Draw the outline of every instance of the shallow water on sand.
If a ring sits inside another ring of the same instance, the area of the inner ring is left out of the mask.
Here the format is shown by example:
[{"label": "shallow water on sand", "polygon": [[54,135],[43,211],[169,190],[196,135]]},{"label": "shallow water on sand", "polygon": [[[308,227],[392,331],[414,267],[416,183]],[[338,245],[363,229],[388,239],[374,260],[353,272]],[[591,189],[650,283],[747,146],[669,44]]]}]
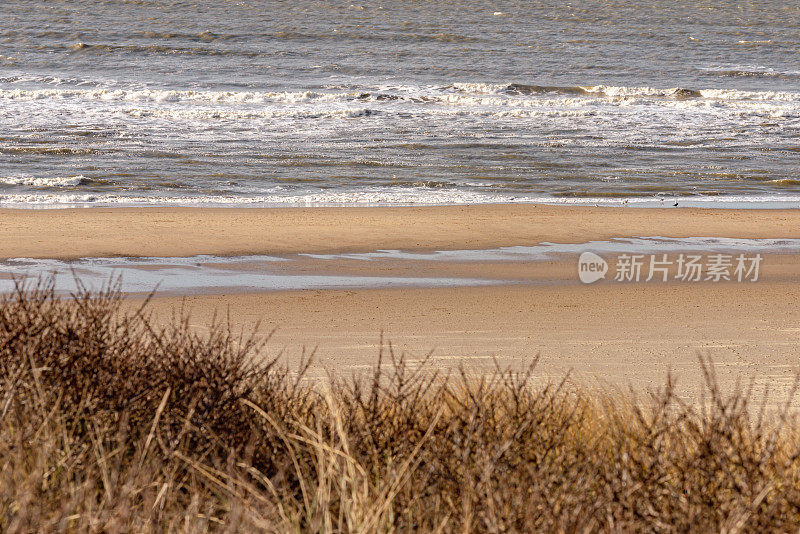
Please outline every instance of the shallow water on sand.
[{"label": "shallow water on sand", "polygon": [[[498,265],[520,264],[527,265],[548,262],[576,262],[580,253],[588,251],[607,257],[622,254],[669,254],[679,252],[746,254],[800,254],[800,239],[669,238],[659,237],[636,237],[572,244],[550,243],[479,250],[453,250],[426,252],[385,250],[363,253],[321,254],[298,254],[281,257],[251,255],[226,257],[212,256],[129,258],[86,258],[70,261],[47,259],[15,258],[0,262],[0,293],[11,293],[19,283],[31,287],[41,280],[51,280],[58,294],[73,292],[82,287],[96,290],[115,284],[125,293],[189,294],[228,291],[269,291],[337,289],[479,286],[524,283],[542,284],[559,283],[578,283],[577,270],[550,278],[553,272],[524,268],[498,269]],[[444,264],[457,265],[462,268],[454,270]]]}]

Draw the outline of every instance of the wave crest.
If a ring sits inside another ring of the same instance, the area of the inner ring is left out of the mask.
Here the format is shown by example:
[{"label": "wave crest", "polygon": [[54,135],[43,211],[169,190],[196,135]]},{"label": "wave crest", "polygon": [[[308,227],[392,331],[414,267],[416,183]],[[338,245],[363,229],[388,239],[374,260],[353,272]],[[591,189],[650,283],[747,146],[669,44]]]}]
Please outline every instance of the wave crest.
[{"label": "wave crest", "polygon": [[34,187],[72,187],[84,184],[89,181],[87,177],[81,175],[66,177],[53,177],[49,178],[43,177],[19,176],[15,176],[0,178],[0,182],[9,185],[20,185]]}]

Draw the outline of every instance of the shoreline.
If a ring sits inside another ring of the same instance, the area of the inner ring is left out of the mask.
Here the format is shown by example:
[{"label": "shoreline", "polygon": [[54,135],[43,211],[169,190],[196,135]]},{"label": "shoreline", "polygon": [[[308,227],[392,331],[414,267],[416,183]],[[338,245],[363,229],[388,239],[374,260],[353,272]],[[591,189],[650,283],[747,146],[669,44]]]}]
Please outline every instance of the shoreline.
[{"label": "shoreline", "polygon": [[331,208],[386,208],[441,207],[511,205],[529,205],[563,207],[640,208],[671,209],[677,201],[680,208],[750,210],[763,210],[800,209],[800,195],[757,196],[705,197],[681,196],[665,196],[661,198],[628,196],[614,197],[530,197],[518,196],[471,199],[402,200],[321,200],[313,198],[304,199],[295,197],[284,200],[264,200],[246,197],[239,200],[215,200],[200,198],[170,199],[170,197],[156,198],[151,201],[136,199],[129,201],[57,201],[13,200],[14,194],[2,195],[0,210],[32,210],[39,211],[73,209],[137,209],[160,208],[235,209],[281,209],[285,208],[304,209]]},{"label": "shoreline", "polygon": [[82,257],[167,257],[203,255],[233,256],[240,255],[280,255],[302,253],[365,252],[390,249],[414,251],[486,249],[546,242],[577,243],[635,236],[684,238],[695,237],[772,238],[800,238],[800,209],[645,208],[627,209],[616,207],[560,206],[533,204],[482,204],[466,206],[270,208],[213,208],[149,207],[137,208],[0,209],[0,259],[23,257],[71,260]]}]

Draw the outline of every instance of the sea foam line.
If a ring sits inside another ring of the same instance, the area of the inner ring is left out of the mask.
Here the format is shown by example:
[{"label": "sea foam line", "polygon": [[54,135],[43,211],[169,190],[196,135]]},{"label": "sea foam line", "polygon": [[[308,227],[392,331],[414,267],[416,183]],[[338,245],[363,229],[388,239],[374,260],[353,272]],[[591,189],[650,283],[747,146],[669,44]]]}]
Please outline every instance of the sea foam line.
[{"label": "sea foam line", "polygon": [[223,104],[243,104],[333,102],[373,99],[385,102],[404,101],[416,103],[457,102],[465,96],[491,96],[502,97],[506,100],[534,99],[556,95],[578,98],[598,98],[612,99],[633,97],[686,100],[699,99],[743,101],[748,100],[800,102],[800,92],[780,91],[748,91],[720,88],[690,89],[676,87],[668,88],[613,86],[601,85],[591,86],[553,87],[518,84],[456,83],[449,86],[433,87],[371,86],[340,91],[303,90],[299,91],[223,91],[203,90],[127,89],[116,87],[88,88],[0,88],[0,100],[67,100],[143,102],[194,102]]},{"label": "sea foam line", "polygon": [[677,204],[682,207],[733,208],[762,207],[789,208],[800,208],[800,195],[785,194],[751,195],[680,196],[668,195],[648,197],[555,197],[539,194],[507,194],[458,190],[433,190],[425,188],[388,188],[382,191],[334,192],[287,195],[275,194],[239,196],[221,195],[170,197],[162,196],[126,196],[114,194],[77,194],[58,193],[12,194],[0,195],[0,206],[11,207],[26,207],[105,206],[254,206],[370,206],[393,205],[457,205],[507,203],[523,203],[567,205],[638,207],[659,207],[670,208]]},{"label": "sea foam line", "polygon": [[0,183],[4,183],[10,185],[20,185],[38,187],[72,187],[80,185],[86,182],[89,179],[82,175],[63,177],[43,177],[21,176],[0,177]]}]

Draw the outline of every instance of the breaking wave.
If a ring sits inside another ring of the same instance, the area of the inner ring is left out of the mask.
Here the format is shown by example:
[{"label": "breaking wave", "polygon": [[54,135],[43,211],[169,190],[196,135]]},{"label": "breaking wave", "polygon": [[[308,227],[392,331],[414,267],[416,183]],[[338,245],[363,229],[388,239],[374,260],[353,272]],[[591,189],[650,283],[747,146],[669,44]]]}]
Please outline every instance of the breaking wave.
[{"label": "breaking wave", "polygon": [[[265,104],[272,103],[295,104],[315,102],[379,101],[384,103],[409,102],[420,104],[459,102],[459,97],[486,96],[512,97],[566,96],[576,98],[648,98],[681,100],[686,99],[787,101],[800,103],[800,92],[778,91],[748,91],[721,88],[695,89],[677,87],[667,88],[612,86],[605,85],[587,86],[546,86],[515,83],[503,84],[468,83],[456,83],[447,86],[431,87],[420,86],[368,87],[350,91],[231,91],[144,89],[127,89],[115,87],[101,87],[90,89],[43,88],[39,89],[17,88],[0,88],[0,100],[34,101],[39,100],[77,100],[86,101],[155,102],[229,104]],[[25,76],[14,76],[0,79],[0,83],[13,85],[18,81],[29,81]],[[40,82],[56,85],[69,82],[54,77]],[[80,83],[88,85],[94,82],[82,81]]]},{"label": "breaking wave", "polygon": [[56,177],[48,178],[42,177],[16,176],[0,178],[0,183],[11,185],[22,185],[26,186],[47,188],[70,187],[81,185],[89,181],[87,177],[81,175],[68,177]]},{"label": "breaking wave", "polygon": [[699,69],[702,72],[709,75],[724,77],[764,78],[785,79],[795,79],[800,78],[800,70],[775,70],[774,68],[759,66],[735,66],[733,67],[714,67]]}]

